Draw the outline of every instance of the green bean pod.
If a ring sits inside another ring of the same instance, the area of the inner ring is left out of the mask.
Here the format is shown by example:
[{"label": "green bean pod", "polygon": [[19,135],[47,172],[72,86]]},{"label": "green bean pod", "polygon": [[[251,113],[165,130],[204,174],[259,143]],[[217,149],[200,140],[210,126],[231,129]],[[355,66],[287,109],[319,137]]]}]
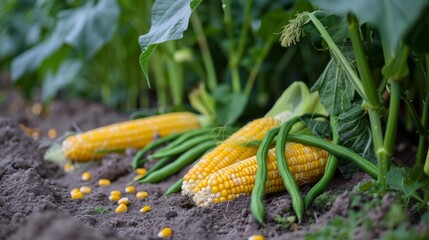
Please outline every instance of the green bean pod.
[{"label": "green bean pod", "polygon": [[204,142],[187,151],[181,155],[174,161],[170,163],[162,168],[158,170],[146,175],[146,177],[138,181],[140,182],[147,183],[154,183],[159,182],[173,175],[178,172],[184,167],[199,157],[205,152],[209,149],[216,145],[215,141],[210,140],[205,142]]},{"label": "green bean pod", "polygon": [[197,136],[209,134],[211,132],[212,128],[205,127],[205,128],[190,130],[184,133],[176,139],[169,144],[169,145],[162,149],[164,150],[178,146],[191,139]]},{"label": "green bean pod", "polygon": [[253,216],[258,223],[263,224],[265,216],[265,208],[263,200],[265,193],[265,187],[267,176],[267,171],[266,160],[268,152],[270,148],[271,143],[279,131],[279,128],[275,128],[268,131],[264,137],[256,154],[257,164],[258,165],[255,179],[255,183],[251,195],[251,212]]},{"label": "green bean pod", "polygon": [[181,187],[183,182],[183,178],[181,178],[179,179],[168,188],[164,194],[164,196],[167,196],[181,191]]},{"label": "green bean pod", "polygon": [[213,140],[215,138],[211,134],[207,134],[209,135],[206,135],[195,137],[175,147],[166,149],[167,150],[163,149],[159,151],[158,151],[152,155],[152,158],[160,158],[164,157],[177,155],[182,153],[188,150],[201,143],[209,140]]},{"label": "green bean pod", "polygon": [[138,168],[139,167],[144,167],[144,164],[149,161],[149,159],[144,157],[148,152],[160,146],[177,138],[183,134],[184,133],[175,133],[155,140],[150,143],[143,148],[138,151],[134,157],[132,162],[132,166],[134,170]]},{"label": "green bean pod", "polygon": [[[327,160],[327,165],[326,163],[324,174],[320,180],[314,185],[306,195],[304,198],[305,209],[309,209],[314,200],[324,191],[333,177],[337,169],[338,165],[338,160],[336,156],[332,154],[330,154]],[[332,143],[337,145],[339,141],[339,137],[336,130],[335,124],[336,118],[332,116],[331,119],[331,126],[333,134],[333,138]]]},{"label": "green bean pod", "polygon": [[304,213],[304,202],[294,178],[293,177],[288,168],[286,159],[285,154],[286,137],[293,126],[296,122],[300,121],[299,117],[295,117],[283,124],[280,129],[279,134],[279,138],[276,144],[275,153],[276,151],[276,159],[278,170],[286,188],[292,199],[292,206],[296,214],[299,221],[301,220]]},{"label": "green bean pod", "polygon": [[139,182],[143,179],[144,179],[152,173],[162,168],[173,161],[174,161],[174,157],[165,157],[160,159],[146,172],[148,173],[138,180]]}]

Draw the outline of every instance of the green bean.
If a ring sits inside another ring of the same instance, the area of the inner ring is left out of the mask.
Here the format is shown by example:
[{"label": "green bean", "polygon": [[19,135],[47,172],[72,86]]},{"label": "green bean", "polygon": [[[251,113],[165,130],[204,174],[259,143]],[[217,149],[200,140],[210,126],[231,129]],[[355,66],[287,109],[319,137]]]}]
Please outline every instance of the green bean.
[{"label": "green bean", "polygon": [[[334,175],[337,169],[338,164],[338,160],[336,156],[332,154],[330,154],[327,160],[327,163],[325,167],[325,171],[323,176],[322,177],[310,190],[306,195],[304,199],[305,207],[305,209],[309,209],[315,198],[321,194],[324,191]],[[331,116],[331,125],[333,136],[332,144],[338,144],[339,140],[339,137],[337,133],[335,125],[336,117]]]},{"label": "green bean", "polygon": [[287,136],[287,140],[295,142],[314,146],[323,149],[331,154],[335,155],[339,158],[343,158],[347,160],[351,161],[356,164],[359,168],[367,173],[376,179],[378,175],[378,169],[373,163],[366,159],[360,156],[360,155],[345,147],[331,143],[322,139],[313,136],[305,135],[297,135],[291,134]]},{"label": "green bean", "polygon": [[163,149],[167,149],[175,147],[180,145],[190,139],[191,139],[196,136],[203,135],[207,134],[208,133],[212,130],[212,128],[206,127],[204,128],[190,130],[183,134],[179,137],[173,141],[167,146]]},{"label": "green bean", "polygon": [[213,140],[214,137],[212,135],[208,134],[209,135],[206,135],[195,137],[175,147],[165,150],[163,149],[159,151],[152,155],[152,158],[160,158],[168,156],[172,156],[180,154],[188,150],[201,143],[209,140]]},{"label": "green bean", "polygon": [[275,153],[276,151],[276,159],[278,170],[286,188],[292,199],[292,206],[296,214],[299,221],[301,220],[304,212],[304,203],[298,187],[287,165],[285,154],[286,137],[293,126],[296,122],[300,121],[299,117],[294,117],[281,126],[279,133],[279,138],[276,144]]},{"label": "green bean", "polygon": [[168,188],[164,194],[164,196],[166,196],[170,195],[174,193],[180,192],[183,181],[183,178],[181,178],[179,179]]},{"label": "green bean", "polygon": [[172,157],[165,157],[160,159],[147,171],[147,172],[143,177],[138,180],[139,182],[143,179],[144,179],[152,173],[162,168],[174,160],[174,158]]},{"label": "green bean", "polygon": [[146,175],[147,177],[143,178],[138,182],[149,183],[154,183],[159,182],[163,180],[168,177],[169,177],[178,172],[184,167],[199,157],[209,149],[213,147],[216,143],[211,140],[202,143],[187,151],[181,155],[174,161],[160,169],[156,171]]},{"label": "green bean", "polygon": [[175,139],[185,133],[174,133],[176,134],[171,134],[167,136],[157,139],[153,141],[137,152],[133,159],[132,166],[134,170],[139,167],[144,167],[144,165],[149,159],[143,157],[148,153],[148,152],[163,144],[171,141]]},{"label": "green bean", "polygon": [[258,165],[255,179],[255,183],[251,195],[251,212],[256,221],[262,224],[264,223],[265,213],[265,207],[263,201],[264,196],[265,192],[265,187],[267,176],[267,171],[266,160],[267,156],[271,143],[278,132],[280,128],[275,128],[268,131],[266,135],[265,135],[259,148],[256,155],[257,161],[257,165]]}]

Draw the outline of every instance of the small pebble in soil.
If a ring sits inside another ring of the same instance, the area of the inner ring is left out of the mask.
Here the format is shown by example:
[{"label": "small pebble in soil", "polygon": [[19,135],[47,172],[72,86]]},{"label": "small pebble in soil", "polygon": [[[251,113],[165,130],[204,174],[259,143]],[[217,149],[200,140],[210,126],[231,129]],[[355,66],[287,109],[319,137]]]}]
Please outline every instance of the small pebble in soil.
[{"label": "small pebble in soil", "polygon": [[178,213],[174,211],[169,211],[165,216],[167,220],[172,219],[170,218],[174,218],[178,216]]}]

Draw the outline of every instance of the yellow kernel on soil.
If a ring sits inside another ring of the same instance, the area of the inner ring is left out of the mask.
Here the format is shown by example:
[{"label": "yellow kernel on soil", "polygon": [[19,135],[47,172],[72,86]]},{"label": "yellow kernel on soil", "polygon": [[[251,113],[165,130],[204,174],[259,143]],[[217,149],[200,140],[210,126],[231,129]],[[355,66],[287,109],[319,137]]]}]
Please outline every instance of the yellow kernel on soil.
[{"label": "yellow kernel on soil", "polygon": [[73,193],[75,194],[72,194],[71,198],[74,199],[81,199],[85,196],[84,195],[83,193],[78,191],[79,192]]},{"label": "yellow kernel on soil", "polygon": [[136,175],[133,180],[136,181],[137,181],[145,175]]},{"label": "yellow kernel on soil", "polygon": [[264,236],[262,235],[253,235],[249,237],[248,240],[264,240]]},{"label": "yellow kernel on soil", "polygon": [[84,181],[89,181],[91,179],[91,175],[90,172],[84,172],[82,175],[81,179]]},{"label": "yellow kernel on soil", "polygon": [[123,204],[119,204],[119,205],[115,210],[116,213],[119,213],[126,212],[128,209],[127,205]]},{"label": "yellow kernel on soil", "polygon": [[171,236],[172,235],[172,231],[169,227],[165,227],[167,228],[163,228],[158,234],[158,237],[163,238],[167,238]]},{"label": "yellow kernel on soil", "polygon": [[146,175],[147,171],[147,169],[145,168],[137,168],[135,171],[136,174],[138,175],[142,175],[142,176]]},{"label": "yellow kernel on soil", "polygon": [[90,187],[86,186],[82,186],[80,189],[80,193],[81,192],[85,194],[88,194],[92,192],[92,189]]},{"label": "yellow kernel on soil", "polygon": [[134,193],[135,191],[135,187],[133,186],[128,186],[125,188],[125,192],[130,193]]},{"label": "yellow kernel on soil", "polygon": [[141,214],[142,213],[145,213],[150,211],[153,209],[149,206],[144,206],[144,207],[140,209]]},{"label": "yellow kernel on soil", "polygon": [[99,186],[107,186],[111,185],[111,181],[108,179],[100,179],[98,183],[99,183]]},{"label": "yellow kernel on soil", "polygon": [[63,168],[65,172],[70,172],[74,170],[74,166],[70,163],[66,163]]},{"label": "yellow kernel on soil", "polygon": [[109,200],[113,201],[117,201],[121,198],[120,197],[119,195],[110,195],[109,198]]},{"label": "yellow kernel on soil", "polygon": [[128,205],[130,202],[128,198],[125,197],[118,200],[119,205],[120,204],[123,204]]},{"label": "yellow kernel on soil", "polygon": [[143,199],[149,196],[150,195],[146,192],[144,191],[140,191],[136,193],[136,198],[139,199]]},{"label": "yellow kernel on soil", "polygon": [[116,195],[121,196],[121,192],[118,190],[114,190],[110,192],[110,195]]},{"label": "yellow kernel on soil", "polygon": [[55,139],[57,136],[57,130],[53,128],[50,128],[48,131],[48,137],[51,139]]},{"label": "yellow kernel on soil", "polygon": [[71,190],[70,194],[73,195],[73,194],[78,192],[81,191],[77,188],[75,188]]},{"label": "yellow kernel on soil", "polygon": [[34,103],[31,108],[31,110],[32,114],[37,116],[41,115],[42,111],[42,104],[40,103]]}]

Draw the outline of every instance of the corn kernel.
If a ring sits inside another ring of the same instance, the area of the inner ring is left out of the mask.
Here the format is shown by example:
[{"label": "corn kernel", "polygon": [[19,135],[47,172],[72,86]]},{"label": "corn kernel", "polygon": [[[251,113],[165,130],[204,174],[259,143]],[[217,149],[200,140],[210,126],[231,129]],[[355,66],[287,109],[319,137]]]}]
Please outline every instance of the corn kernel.
[{"label": "corn kernel", "polygon": [[51,139],[55,139],[57,136],[57,130],[53,128],[50,128],[48,131],[48,137]]},{"label": "corn kernel", "polygon": [[136,198],[139,199],[143,199],[149,196],[150,195],[146,192],[144,191],[140,191],[136,193]]},{"label": "corn kernel", "polygon": [[144,206],[144,207],[140,209],[141,214],[142,213],[145,213],[150,211],[153,209],[149,206]]},{"label": "corn kernel", "polygon": [[163,228],[158,234],[158,237],[163,238],[167,238],[171,236],[172,235],[172,231],[169,227],[165,227],[167,228]]},{"label": "corn kernel", "polygon": [[264,240],[264,236],[262,235],[253,235],[249,237],[248,240]]},{"label": "corn kernel", "polygon": [[128,205],[130,202],[128,198],[126,197],[119,199],[118,202],[119,204],[123,204]]},{"label": "corn kernel", "polygon": [[137,168],[135,171],[136,174],[139,175],[143,176],[146,175],[147,171],[147,169],[145,168]]},{"label": "corn kernel", "polygon": [[110,195],[109,198],[109,200],[113,201],[117,201],[120,200],[120,196],[118,195]]},{"label": "corn kernel", "polygon": [[133,180],[136,181],[140,180],[144,175],[136,175]]},{"label": "corn kernel", "polygon": [[110,195],[118,195],[120,197],[121,196],[121,192],[118,190],[114,190],[110,192]]},{"label": "corn kernel", "polygon": [[82,175],[81,179],[84,181],[89,181],[91,179],[91,175],[90,172],[84,172]]},{"label": "corn kernel", "polygon": [[74,166],[70,163],[66,163],[63,168],[65,172],[70,172],[74,170]]},{"label": "corn kernel", "polygon": [[73,194],[78,192],[81,191],[77,188],[75,188],[71,190],[70,194],[73,195]]},{"label": "corn kernel", "polygon": [[86,186],[82,186],[80,189],[80,193],[81,192],[85,194],[88,194],[92,192],[92,189],[90,187]]},{"label": "corn kernel", "polygon": [[128,186],[125,188],[125,192],[130,193],[134,193],[135,191],[135,187],[133,186]]},{"label": "corn kernel", "polygon": [[119,213],[126,212],[128,209],[127,205],[123,204],[119,204],[119,205],[115,210],[116,213]]},{"label": "corn kernel", "polygon": [[99,186],[107,186],[111,185],[111,181],[108,179],[100,179],[99,182]]},{"label": "corn kernel", "polygon": [[74,199],[81,199],[85,196],[84,195],[83,193],[78,191],[79,192],[74,192],[76,193],[72,194],[71,198]]}]

